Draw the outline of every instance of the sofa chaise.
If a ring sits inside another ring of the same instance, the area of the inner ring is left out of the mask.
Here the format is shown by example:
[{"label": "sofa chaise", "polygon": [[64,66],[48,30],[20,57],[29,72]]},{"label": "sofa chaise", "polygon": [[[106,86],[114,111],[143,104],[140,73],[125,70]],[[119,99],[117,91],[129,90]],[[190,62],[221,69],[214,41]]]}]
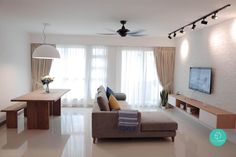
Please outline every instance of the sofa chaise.
[{"label": "sofa chaise", "polygon": [[[118,129],[118,111],[101,111],[98,102],[95,102],[92,113],[92,131],[93,143],[96,143],[97,139],[110,138],[144,138],[165,137],[171,137],[173,143],[176,135],[176,131],[178,127],[178,124],[174,121],[169,118],[164,114],[160,112],[138,112],[138,120],[139,124],[138,125],[137,130],[131,132],[127,131],[122,131]],[[126,101],[118,101],[121,109],[131,109],[129,105],[128,105]],[[101,94],[101,92],[99,98],[104,97],[104,98],[105,99],[106,94]]]}]

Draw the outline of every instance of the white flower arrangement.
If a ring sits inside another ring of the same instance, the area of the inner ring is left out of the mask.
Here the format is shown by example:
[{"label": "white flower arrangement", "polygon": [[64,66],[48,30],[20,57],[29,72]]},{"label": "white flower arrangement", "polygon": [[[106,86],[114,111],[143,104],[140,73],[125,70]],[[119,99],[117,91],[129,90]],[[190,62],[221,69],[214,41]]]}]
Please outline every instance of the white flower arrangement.
[{"label": "white flower arrangement", "polygon": [[48,84],[52,82],[53,82],[54,79],[55,78],[48,75],[47,75],[43,77],[42,76],[41,81],[43,85]]}]

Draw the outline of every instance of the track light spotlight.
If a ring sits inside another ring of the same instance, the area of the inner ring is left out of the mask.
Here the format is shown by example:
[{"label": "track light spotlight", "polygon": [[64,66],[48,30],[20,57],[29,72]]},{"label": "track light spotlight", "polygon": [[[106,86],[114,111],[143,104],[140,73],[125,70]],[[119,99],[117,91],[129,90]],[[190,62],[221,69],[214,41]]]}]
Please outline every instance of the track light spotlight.
[{"label": "track light spotlight", "polygon": [[170,39],[172,39],[171,34],[169,34],[168,37]]},{"label": "track light spotlight", "polygon": [[180,31],[180,33],[184,34],[185,32],[184,33],[184,29],[183,27]]},{"label": "track light spotlight", "polygon": [[217,18],[219,17],[215,14],[217,13],[214,13],[211,18],[215,20],[219,19]]},{"label": "track light spotlight", "polygon": [[196,28],[196,24],[194,22],[191,29],[194,30]]},{"label": "track light spotlight", "polygon": [[175,31],[173,37],[176,37],[176,33]]},{"label": "track light spotlight", "polygon": [[208,22],[208,20],[207,22],[205,17],[201,22],[201,24],[205,24],[205,26]]}]

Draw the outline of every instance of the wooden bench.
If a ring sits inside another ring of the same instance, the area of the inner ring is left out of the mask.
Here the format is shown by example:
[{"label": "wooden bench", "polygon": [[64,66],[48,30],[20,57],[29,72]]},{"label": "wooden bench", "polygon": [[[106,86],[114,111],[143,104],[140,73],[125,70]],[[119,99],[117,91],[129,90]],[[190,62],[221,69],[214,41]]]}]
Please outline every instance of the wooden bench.
[{"label": "wooden bench", "polygon": [[22,110],[23,108],[25,113],[26,113],[26,109],[25,111],[27,104],[26,106],[26,102],[17,102],[19,103],[15,103],[6,108],[0,111],[2,112],[6,112],[6,116],[7,128],[17,128],[17,123],[18,111]]}]

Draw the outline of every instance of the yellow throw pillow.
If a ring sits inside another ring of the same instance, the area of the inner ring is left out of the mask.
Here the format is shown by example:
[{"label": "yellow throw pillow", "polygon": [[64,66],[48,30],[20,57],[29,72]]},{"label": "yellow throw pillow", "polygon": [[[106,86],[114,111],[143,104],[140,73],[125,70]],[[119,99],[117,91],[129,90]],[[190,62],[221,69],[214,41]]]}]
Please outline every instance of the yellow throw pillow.
[{"label": "yellow throw pillow", "polygon": [[112,95],[110,95],[109,98],[109,106],[111,110],[120,110],[120,106],[116,98]]}]

